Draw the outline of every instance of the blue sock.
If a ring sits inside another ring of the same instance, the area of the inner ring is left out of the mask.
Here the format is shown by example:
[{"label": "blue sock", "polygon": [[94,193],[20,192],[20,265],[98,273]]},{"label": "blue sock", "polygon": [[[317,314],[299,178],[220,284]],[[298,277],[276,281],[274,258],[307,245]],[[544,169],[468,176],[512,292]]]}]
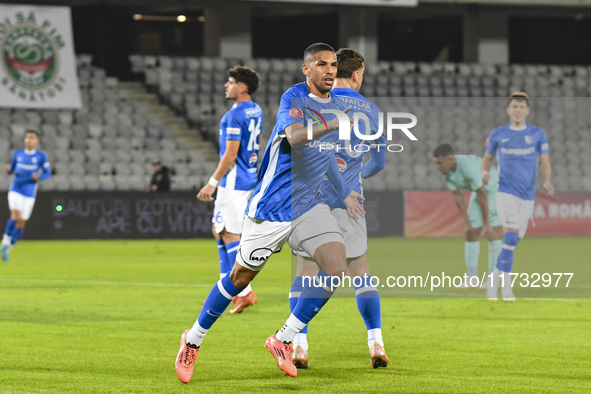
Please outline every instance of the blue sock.
[{"label": "blue sock", "polygon": [[363,318],[367,328],[367,330],[381,328],[381,310],[379,293],[372,283],[370,275],[366,275],[362,277],[364,282],[359,287],[355,285],[355,292],[357,304],[360,313]]},{"label": "blue sock", "polygon": [[308,324],[312,319],[317,314],[330,298],[334,294],[334,290],[330,290],[331,282],[331,276],[321,270],[318,273],[315,281],[310,281],[306,279],[298,302],[292,313],[298,319],[303,323]]},{"label": "blue sock", "polygon": [[224,244],[223,240],[219,239],[221,240],[217,240],[219,258],[220,270],[220,276],[228,274],[231,270],[232,267],[229,262],[225,244]]},{"label": "blue sock", "polygon": [[[303,276],[297,276],[292,284],[289,295],[290,312],[293,312],[297,305],[300,299],[300,296],[304,288],[302,282]],[[303,334],[307,334],[308,328],[308,324],[298,333]]]},{"label": "blue sock", "polygon": [[240,241],[235,241],[237,242],[230,243],[226,245],[226,250],[228,258],[229,266],[228,273],[231,271],[235,263],[236,259],[237,252],[239,247]]},{"label": "blue sock", "polygon": [[507,272],[512,272],[512,269],[514,257],[514,251],[519,239],[517,232],[509,232],[504,235],[504,241],[501,252],[499,255],[496,266],[500,271]]},{"label": "blue sock", "polygon": [[230,279],[229,275],[227,275],[221,279],[214,285],[207,298],[204,304],[197,321],[202,328],[209,329],[217,319],[225,310],[235,296],[240,292],[234,285]]},{"label": "blue sock", "polygon": [[11,244],[14,245],[20,238],[23,234],[24,232],[24,228],[19,230],[15,226],[14,228],[11,234],[10,233],[11,239]]},{"label": "blue sock", "polygon": [[9,218],[6,224],[5,233],[6,235],[10,236],[16,225],[16,221],[15,221],[10,218]]}]

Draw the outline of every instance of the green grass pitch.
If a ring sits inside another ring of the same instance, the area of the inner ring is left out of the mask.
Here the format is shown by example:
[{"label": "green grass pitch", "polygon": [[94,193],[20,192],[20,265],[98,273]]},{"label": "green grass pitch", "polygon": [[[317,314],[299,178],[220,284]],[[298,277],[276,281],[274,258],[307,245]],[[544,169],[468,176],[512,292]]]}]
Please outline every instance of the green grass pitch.
[{"label": "green grass pitch", "polygon": [[[183,241],[99,241],[21,242],[13,249],[10,263],[0,264],[0,393],[239,393],[243,392],[346,393],[557,393],[591,392],[591,303],[589,299],[519,300],[513,304],[476,299],[382,299],[382,332],[391,364],[387,369],[373,370],[370,366],[364,325],[353,299],[332,299],[312,323],[309,334],[311,370],[299,372],[297,379],[284,376],[263,346],[265,339],[283,324],[289,313],[287,295],[290,285],[290,257],[287,251],[273,257],[253,284],[259,303],[238,316],[224,315],[206,336],[192,380],[187,386],[179,382],[173,369],[181,332],[194,323],[204,298],[218,277],[217,251],[213,240]],[[410,264],[419,258],[458,264],[462,272],[463,239],[370,239],[370,249],[394,248],[393,264]],[[536,259],[564,259],[574,253],[582,257],[591,255],[589,238],[529,238],[520,243],[515,262],[535,263]],[[481,267],[486,259],[486,244],[482,242]]]}]

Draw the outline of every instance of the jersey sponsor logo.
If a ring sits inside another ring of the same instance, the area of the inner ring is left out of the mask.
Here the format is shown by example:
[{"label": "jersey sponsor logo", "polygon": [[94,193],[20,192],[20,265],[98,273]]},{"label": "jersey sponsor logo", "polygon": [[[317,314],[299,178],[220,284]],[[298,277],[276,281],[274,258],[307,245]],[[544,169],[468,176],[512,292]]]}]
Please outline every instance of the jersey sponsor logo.
[{"label": "jersey sponsor logo", "polygon": [[510,140],[510,138],[504,138],[506,139],[502,139],[501,142],[504,143]]},{"label": "jersey sponsor logo", "polygon": [[485,144],[486,147],[488,147],[490,143],[490,138],[487,138]]},{"label": "jersey sponsor logo", "polygon": [[258,159],[258,157],[256,153],[252,153],[249,159],[249,165],[252,166],[256,164]]},{"label": "jersey sponsor logo", "polygon": [[303,117],[303,112],[301,109],[297,108],[293,107],[295,108],[291,108],[289,112],[290,117],[296,118],[300,118]]},{"label": "jersey sponsor logo", "polygon": [[328,130],[327,122],[319,112],[311,108],[307,107],[304,108],[306,109],[312,112],[313,113],[307,113],[305,114],[311,117],[320,125],[322,131],[323,130]]},{"label": "jersey sponsor logo", "polygon": [[226,132],[227,134],[236,135],[241,135],[240,128],[227,127],[229,128],[226,128]]},{"label": "jersey sponsor logo", "polygon": [[341,158],[337,158],[336,160],[338,165],[339,170],[341,174],[345,172],[347,168],[347,164],[346,161]]},{"label": "jersey sponsor logo", "polygon": [[273,253],[273,251],[267,248],[259,248],[252,251],[249,258],[251,262],[265,262]]},{"label": "jersey sponsor logo", "polygon": [[549,145],[548,143],[544,143],[542,146],[542,149],[545,150],[549,150]]},{"label": "jersey sponsor logo", "polygon": [[38,166],[37,165],[33,165],[25,164],[18,163],[17,166],[19,168],[27,170],[37,170],[38,168]]},{"label": "jersey sponsor logo", "polygon": [[528,155],[536,152],[534,147],[521,149],[505,148],[504,147],[500,150],[503,154],[512,155]]},{"label": "jersey sponsor logo", "polygon": [[525,141],[528,145],[529,144],[533,143],[533,137],[528,135],[526,135],[525,137]]},{"label": "jersey sponsor logo", "polygon": [[361,100],[360,99],[352,98],[344,96],[336,96],[340,99],[346,103],[352,105],[356,107],[356,109],[360,109],[365,111],[367,112],[371,112],[371,108],[369,103]]}]

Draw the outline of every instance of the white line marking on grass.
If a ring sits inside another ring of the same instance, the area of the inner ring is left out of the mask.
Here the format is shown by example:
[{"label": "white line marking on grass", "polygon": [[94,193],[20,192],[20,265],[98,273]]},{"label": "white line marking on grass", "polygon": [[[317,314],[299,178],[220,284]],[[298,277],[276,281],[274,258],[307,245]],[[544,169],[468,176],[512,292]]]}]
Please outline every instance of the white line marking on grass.
[{"label": "white line marking on grass", "polygon": [[169,287],[210,287],[214,284],[194,284],[172,283],[146,282],[128,282],[106,281],[78,280],[47,279],[16,278],[0,278],[1,281],[12,282],[44,283],[80,284],[101,285],[113,285],[136,286],[146,286]]}]

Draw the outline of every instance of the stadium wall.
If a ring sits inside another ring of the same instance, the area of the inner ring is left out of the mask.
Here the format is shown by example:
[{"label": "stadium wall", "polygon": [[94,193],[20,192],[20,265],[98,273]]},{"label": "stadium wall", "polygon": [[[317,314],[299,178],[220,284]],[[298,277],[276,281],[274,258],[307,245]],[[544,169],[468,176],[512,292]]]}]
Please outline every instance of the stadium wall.
[{"label": "stadium wall", "polygon": [[[552,198],[548,198],[544,193],[538,192],[536,196],[536,203],[533,215],[528,228],[527,236],[574,236],[591,235],[591,192],[556,192]],[[408,191],[406,197],[405,237],[462,237],[464,232],[464,222],[456,207],[452,194],[447,191]],[[464,192],[464,196],[467,202],[470,192]]]},{"label": "stadium wall", "polygon": [[[49,240],[54,239],[154,239],[163,238],[178,239],[211,238],[211,220],[213,209],[213,203],[205,203],[197,200],[193,191],[161,193],[129,192],[39,192],[33,213],[27,225],[23,239]],[[368,225],[369,236],[404,236],[404,199],[402,191],[386,192],[366,192],[367,201],[366,206]],[[0,200],[0,222],[5,224],[9,214],[6,198]]]}]

